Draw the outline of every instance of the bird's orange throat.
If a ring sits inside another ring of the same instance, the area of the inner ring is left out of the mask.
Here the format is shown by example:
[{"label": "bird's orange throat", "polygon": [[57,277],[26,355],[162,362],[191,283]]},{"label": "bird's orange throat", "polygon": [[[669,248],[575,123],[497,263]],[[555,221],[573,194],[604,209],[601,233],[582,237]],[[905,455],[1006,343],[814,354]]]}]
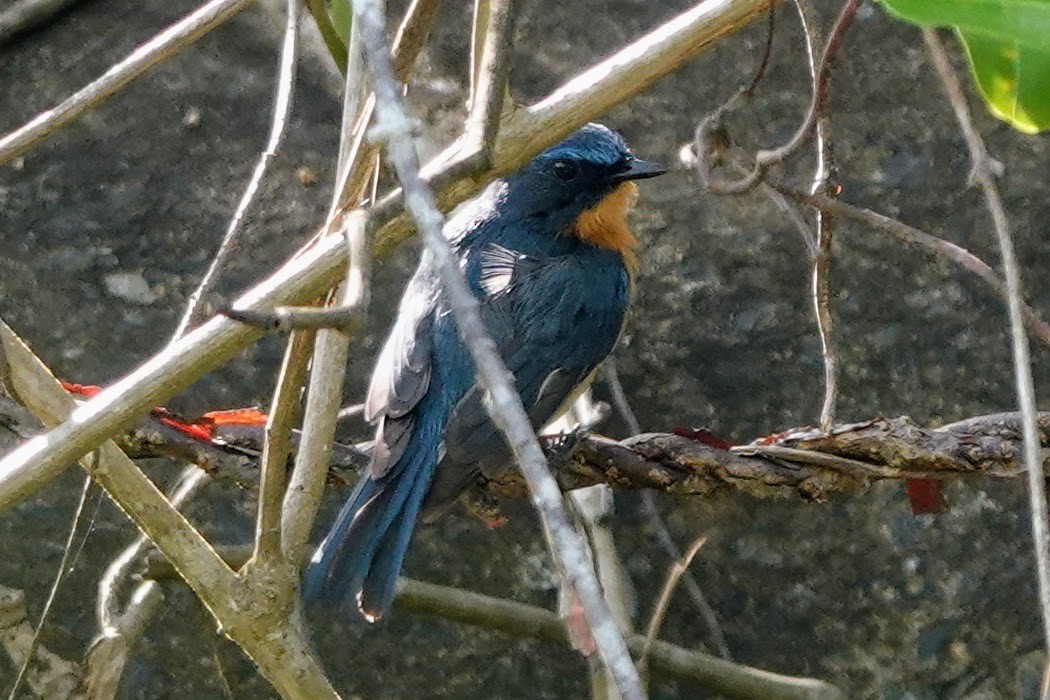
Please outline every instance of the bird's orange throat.
[{"label": "bird's orange throat", "polygon": [[638,188],[634,182],[629,181],[621,184],[595,206],[583,212],[576,221],[574,232],[580,239],[597,246],[613,250],[621,254],[632,280],[637,269],[636,240],[628,227],[626,216],[637,199]]}]

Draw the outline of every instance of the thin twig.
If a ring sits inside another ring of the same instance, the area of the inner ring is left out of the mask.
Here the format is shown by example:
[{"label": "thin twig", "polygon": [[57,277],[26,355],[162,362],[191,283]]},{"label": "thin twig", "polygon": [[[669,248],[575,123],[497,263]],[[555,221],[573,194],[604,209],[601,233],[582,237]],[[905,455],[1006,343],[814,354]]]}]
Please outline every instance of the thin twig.
[{"label": "thin twig", "polygon": [[13,0],[15,1],[0,13],[0,47],[15,37],[38,27],[47,22],[80,0]]},{"label": "thin twig", "polygon": [[508,92],[507,80],[510,71],[517,3],[513,0],[476,0],[475,7],[474,34],[472,43],[473,65],[471,99],[465,132],[465,139],[485,168],[490,165],[492,152],[501,122],[503,108]]},{"label": "thin twig", "polygon": [[[299,448],[283,504],[281,526],[281,548],[286,560],[297,568],[302,561],[327,479],[329,457],[342,398],[349,346],[349,336],[335,329],[326,329],[317,333]],[[341,287],[341,305],[351,309],[361,307],[367,299],[367,290],[363,278],[358,285],[349,280]],[[355,254],[359,257],[364,255],[365,213],[359,210],[346,217],[347,236],[358,242]]]},{"label": "thin twig", "polygon": [[[820,426],[826,430],[834,423],[838,383],[837,354],[833,333],[833,318],[830,306],[830,275],[832,251],[833,223],[831,217],[821,210],[816,210],[815,219],[817,246],[812,263],[811,293],[821,345],[824,370],[824,396],[820,413]],[[830,152],[828,115],[824,107],[826,101],[827,81],[822,85],[821,67],[818,55],[822,41],[815,11],[809,0],[794,0],[801,21],[813,96],[824,90],[825,96],[816,104],[815,125],[815,157],[816,163],[810,193],[826,193],[832,168]],[[848,22],[837,22],[834,28],[838,33],[831,36],[828,41],[835,41],[848,26]]]},{"label": "thin twig", "polygon": [[298,331],[289,338],[274,394],[271,411],[266,424],[266,436],[260,462],[260,478],[256,535],[256,549],[254,559],[258,561],[273,560],[281,554],[280,523],[286,481],[287,463],[292,447],[291,435],[294,423],[299,414],[300,396],[307,373],[311,352],[315,338],[312,332]]},{"label": "thin twig", "polygon": [[672,596],[682,576],[688,571],[693,559],[700,549],[708,541],[706,536],[697,537],[684,556],[680,560],[673,562],[668,572],[667,578],[659,596],[648,626],[642,651],[637,662],[643,677],[647,674],[648,659],[652,645],[657,638],[668,608]]},{"label": "thin twig", "polygon": [[983,140],[975,127],[961,86],[943,46],[935,30],[924,27],[923,38],[935,69],[948,96],[969,151],[973,179],[982,190],[987,208],[991,216],[1001,255],[1005,279],[1017,397],[1022,415],[1025,463],[1027,468],[1031,511],[1030,516],[1035,550],[1045,646],[1050,652],[1050,534],[1048,530],[1045,478],[1042,467],[1041,450],[1037,421],[1037,407],[1027,334],[1024,330],[1023,295],[1020,272],[1006,212],[989,162],[990,158]]},{"label": "thin twig", "polygon": [[114,64],[102,75],[53,108],[39,114],[24,125],[0,138],[0,164],[8,162],[24,153],[88,111],[104,102],[155,66],[187,47],[249,5],[254,0],[212,0],[138,47],[122,60]]},{"label": "thin twig", "polygon": [[88,498],[91,492],[92,482],[90,476],[85,476],[84,481],[61,558],[47,598],[41,612],[40,617],[25,655],[23,662],[20,666],[9,694],[9,700],[16,700],[19,696],[19,691],[27,675],[40,641],[40,636],[64,578],[75,561],[76,557],[72,556],[73,544],[77,534]]},{"label": "thin twig", "polygon": [[[400,577],[393,605],[399,610],[504,633],[517,637],[564,645],[569,643],[565,627],[555,613],[545,609],[466,590]],[[839,700],[844,696],[837,688],[821,680],[777,674],[682,648],[658,639],[651,644],[650,659],[654,669],[668,676],[692,681],[713,693],[733,698],[781,700]],[[158,581],[177,580],[178,576],[169,562],[162,557],[154,557],[147,561],[143,577]],[[218,548],[224,559],[233,568],[242,567],[251,553],[251,547],[233,545]],[[646,638],[638,633],[629,638],[630,649],[636,654],[641,653]]]},{"label": "thin twig", "polygon": [[[853,205],[822,194],[809,194],[774,183],[769,185],[788,198],[814,208],[829,212],[838,218],[855,220],[869,225],[874,229],[888,234],[906,243],[924,248],[938,256],[946,258],[974,274],[1005,300],[1008,296],[1007,286],[989,265],[972,253],[958,245],[871,210]],[[1034,309],[1022,301],[1022,316],[1030,331],[1050,347],[1050,324],[1043,320]]]},{"label": "thin twig", "polygon": [[[687,570],[684,574],[684,585],[687,593],[699,612],[707,628],[713,644],[722,658],[732,661],[732,656],[716,613],[695,576]],[[670,532],[657,503],[655,493],[650,489],[645,489],[641,494],[643,510],[659,544],[672,562],[682,560],[683,554]],[[643,431],[631,405],[619,377],[615,358],[611,358],[603,365],[604,378],[612,396],[613,402],[628,428],[629,434],[638,436]]]},{"label": "thin twig", "polygon": [[289,0],[282,45],[279,57],[279,65],[270,130],[265,150],[261,153],[218,248],[198,285],[189,298],[188,304],[174,334],[174,340],[182,337],[188,329],[199,321],[204,303],[213,290],[229,256],[237,246],[245,217],[253,204],[269,165],[277,156],[285,134],[294,99],[298,53],[299,19],[299,9],[297,0]]},{"label": "thin twig", "polygon": [[[126,578],[133,565],[150,546],[150,540],[144,535],[140,535],[133,544],[124,549],[108,566],[99,582],[96,613],[102,639],[121,635],[119,621],[123,616],[125,611],[120,608],[118,600],[119,583]],[[176,508],[183,504],[207,477],[206,473],[199,470],[191,470],[181,475],[178,482],[168,495],[168,501]],[[132,600],[141,599],[142,593],[138,591],[131,596]]]},{"label": "thin twig", "polygon": [[353,0],[355,22],[360,24],[365,53],[372,73],[377,107],[377,122],[372,134],[385,140],[389,159],[396,171],[404,192],[406,207],[424,237],[461,334],[473,357],[478,383],[487,391],[490,416],[506,437],[529,485],[555,559],[578,595],[601,658],[615,679],[618,691],[625,700],[641,699],[645,694],[622,635],[611,615],[594,572],[588,565],[586,553],[582,540],[572,527],[564,508],[559,490],[515,388],[513,379],[480,317],[477,300],[467,285],[442,230],[444,218],[435,205],[430,186],[421,178],[412,135],[413,123],[403,109],[400,88],[390,58],[382,10],[375,0]]},{"label": "thin twig", "polygon": [[843,38],[861,4],[861,0],[846,0],[829,34],[818,63],[810,102],[802,122],[792,137],[785,143],[773,149],[764,149],[757,152],[751,170],[743,179],[731,181],[714,176],[712,156],[719,151],[711,147],[724,115],[736,107],[738,100],[731,100],[700,122],[696,134],[696,151],[698,159],[698,170],[708,189],[717,194],[737,195],[750,191],[762,181],[769,168],[784,161],[799,150],[813,131],[823,111],[831,69]]}]

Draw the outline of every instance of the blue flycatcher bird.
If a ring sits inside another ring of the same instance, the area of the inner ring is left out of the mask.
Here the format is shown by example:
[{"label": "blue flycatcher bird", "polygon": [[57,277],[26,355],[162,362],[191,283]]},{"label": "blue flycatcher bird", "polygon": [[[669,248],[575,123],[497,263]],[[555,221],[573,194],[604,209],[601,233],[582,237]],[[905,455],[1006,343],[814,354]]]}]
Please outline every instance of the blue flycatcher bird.
[{"label": "blue flycatcher bird", "polygon": [[[554,418],[576,398],[615,345],[624,323],[637,265],[636,242],[624,219],[638,193],[634,180],[661,175],[666,169],[633,156],[620,136],[602,125],[589,124],[507,177],[494,181],[475,199],[463,205],[448,220],[443,230],[481,307],[481,315],[515,381],[522,400],[536,430]],[[401,300],[398,316],[374,369],[365,405],[365,417],[377,426],[372,461],[307,567],[302,594],[308,603],[322,603],[329,614],[338,609],[352,618],[373,622],[390,609],[396,583],[417,519],[438,514],[480,475],[494,476],[510,464],[512,457],[506,442],[487,414],[469,351],[465,347],[426,251]]]}]

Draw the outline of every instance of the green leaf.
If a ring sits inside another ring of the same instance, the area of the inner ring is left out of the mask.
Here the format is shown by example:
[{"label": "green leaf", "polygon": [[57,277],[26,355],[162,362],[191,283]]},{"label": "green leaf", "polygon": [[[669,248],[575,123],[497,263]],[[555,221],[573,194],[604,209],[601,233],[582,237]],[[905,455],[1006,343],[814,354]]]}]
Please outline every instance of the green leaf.
[{"label": "green leaf", "polygon": [[1025,133],[1035,133],[1050,128],[1050,50],[1040,50],[1015,42],[1006,42],[979,34],[964,31],[959,33],[964,43],[979,90],[993,114]]},{"label": "green leaf", "polygon": [[1044,49],[1050,48],[1050,0],[883,0],[883,4],[893,14],[914,24],[929,26],[952,26],[964,31],[975,31],[988,36]]},{"label": "green leaf", "polygon": [[331,11],[330,11],[332,23],[337,33],[345,44],[348,40],[352,14],[350,7],[350,0],[331,0]]},{"label": "green leaf", "polygon": [[1036,133],[1050,128],[1050,0],[881,0],[890,13],[908,22],[924,26],[954,27],[965,48],[978,89],[993,114],[1024,133]]}]

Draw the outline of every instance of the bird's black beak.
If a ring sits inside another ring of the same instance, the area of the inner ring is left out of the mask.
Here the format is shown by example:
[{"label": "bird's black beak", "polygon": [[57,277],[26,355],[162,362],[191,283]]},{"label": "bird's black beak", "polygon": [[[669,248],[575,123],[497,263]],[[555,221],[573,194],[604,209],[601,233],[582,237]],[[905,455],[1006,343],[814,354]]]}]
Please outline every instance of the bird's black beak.
[{"label": "bird's black beak", "polygon": [[651,178],[664,174],[669,171],[663,166],[654,162],[633,158],[627,162],[626,169],[621,170],[612,176],[613,182],[624,182],[630,180],[637,180]]}]

